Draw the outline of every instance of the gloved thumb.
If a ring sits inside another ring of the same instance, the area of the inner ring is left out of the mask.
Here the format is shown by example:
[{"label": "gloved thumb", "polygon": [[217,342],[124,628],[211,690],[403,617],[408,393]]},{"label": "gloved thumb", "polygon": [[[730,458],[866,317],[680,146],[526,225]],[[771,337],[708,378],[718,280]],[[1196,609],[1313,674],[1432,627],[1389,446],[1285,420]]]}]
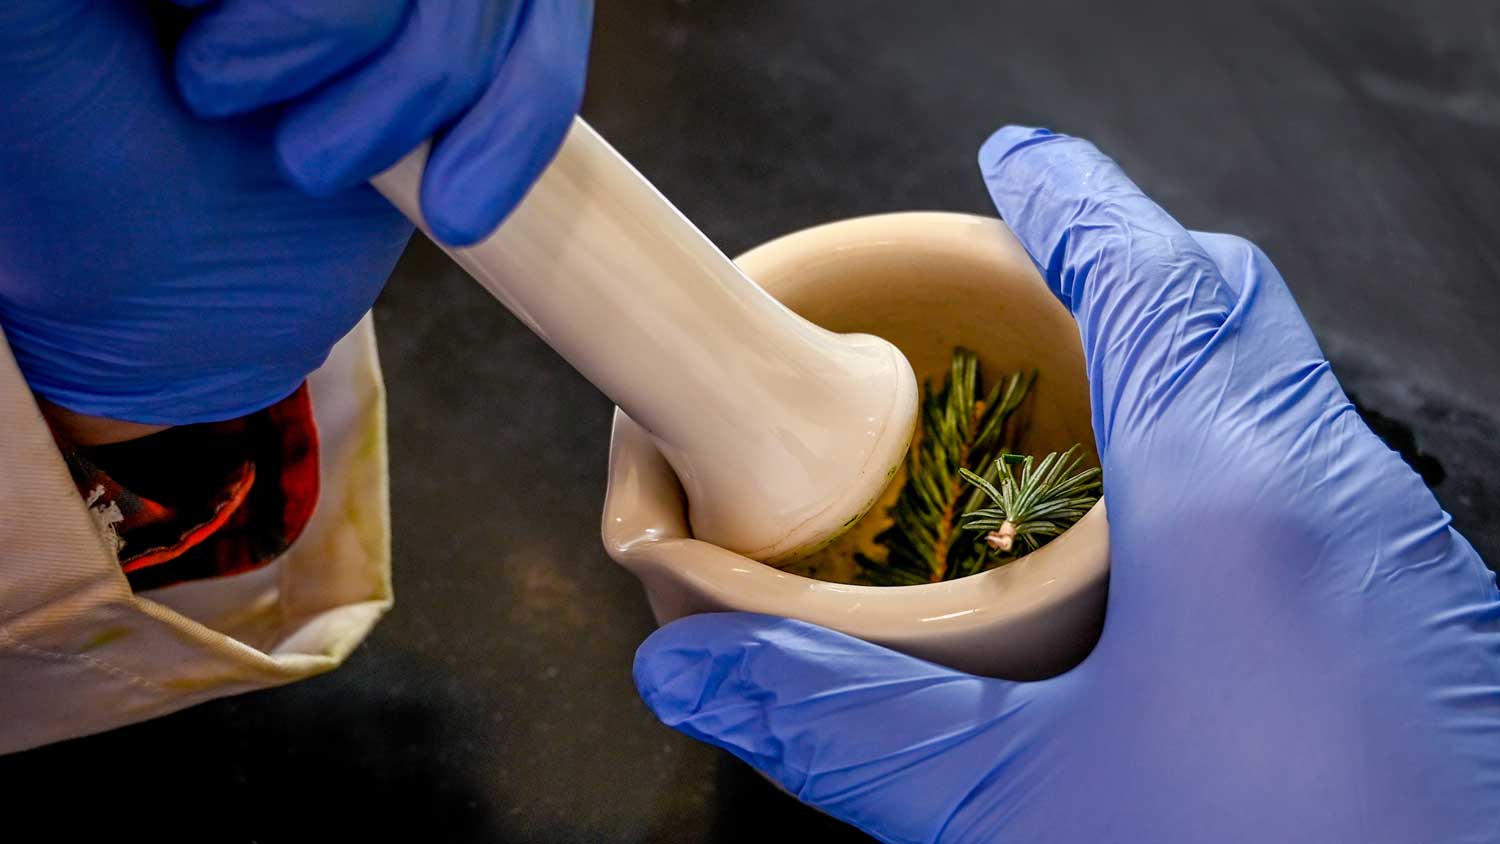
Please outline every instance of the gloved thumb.
[{"label": "gloved thumb", "polygon": [[1026,734],[1036,726],[1027,706],[1032,686],[970,676],[806,623],[756,614],[724,613],[693,616],[670,624],[649,637],[637,653],[633,675],[644,701],[664,723],[690,736],[728,750],[807,803],[889,842],[937,841],[993,772],[1027,767],[1021,749],[1035,744]]}]

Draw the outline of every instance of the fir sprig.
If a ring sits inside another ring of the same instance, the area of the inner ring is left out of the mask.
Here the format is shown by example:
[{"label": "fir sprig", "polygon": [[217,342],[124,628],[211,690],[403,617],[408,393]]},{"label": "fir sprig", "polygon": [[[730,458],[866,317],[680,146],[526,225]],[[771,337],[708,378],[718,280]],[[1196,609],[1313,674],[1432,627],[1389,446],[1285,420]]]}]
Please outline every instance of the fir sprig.
[{"label": "fir sprig", "polygon": [[1051,453],[1033,467],[1033,457],[1009,453],[1020,434],[1014,417],[1035,382],[1035,372],[1015,373],[1001,379],[981,398],[982,384],[977,356],[959,347],[940,389],[925,385],[918,439],[907,457],[905,484],[888,513],[893,523],[873,538],[885,552],[883,560],[856,553],[860,581],[876,585],[909,585],[950,580],[984,571],[1036,549],[1075,523],[1097,500],[1101,474],[1097,468],[1079,469],[1084,455],[1078,445],[1061,454]]},{"label": "fir sprig", "polygon": [[[1065,531],[1088,511],[1098,499],[1101,482],[1099,468],[1078,469],[1084,457],[1078,444],[1062,453],[1049,453],[1034,469],[1032,456],[1005,454],[994,464],[999,486],[967,469],[959,469],[961,477],[988,497],[992,505],[965,513],[961,519],[961,528],[985,531],[984,544],[998,553],[1026,554]],[[1019,477],[1013,470],[1019,464]]]},{"label": "fir sprig", "polygon": [[889,513],[894,523],[874,538],[887,551],[883,561],[858,554],[857,560],[863,580],[876,585],[903,585],[941,581],[974,573],[985,567],[986,548],[961,534],[959,518],[983,503],[982,491],[966,484],[960,473],[968,467],[987,467],[1006,451],[1015,433],[1008,424],[1035,381],[1035,372],[1015,373],[1001,379],[981,398],[980,367],[975,353],[958,347],[940,390],[925,386],[918,441],[907,456],[907,481]]}]

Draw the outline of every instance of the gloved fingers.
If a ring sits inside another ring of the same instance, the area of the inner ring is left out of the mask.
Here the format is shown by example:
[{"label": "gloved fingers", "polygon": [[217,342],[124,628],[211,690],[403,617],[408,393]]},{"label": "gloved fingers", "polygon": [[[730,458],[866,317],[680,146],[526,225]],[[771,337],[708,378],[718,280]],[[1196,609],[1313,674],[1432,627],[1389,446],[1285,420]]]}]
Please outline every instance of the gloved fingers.
[{"label": "gloved fingers", "polygon": [[1200,630],[1224,627],[1223,637],[1296,606],[1305,620],[1343,612],[1351,595],[1367,596],[1387,582],[1382,572],[1403,560],[1444,558],[1453,541],[1445,513],[1418,476],[1371,432],[1348,401],[1280,274],[1259,248],[1233,235],[1190,232],[1246,315],[1199,370],[1201,389],[1184,390],[1175,406],[1117,439],[1106,463],[1106,493],[1111,511],[1111,582],[1106,647],[1113,627],[1137,638],[1161,625],[1181,627],[1189,617]]},{"label": "gloved fingers", "polygon": [[[1089,332],[1084,342],[1095,344],[1143,332],[1174,327],[1174,322],[1151,321],[1146,305],[1168,309],[1162,318],[1185,319],[1220,316],[1235,303],[1215,277],[1213,263],[1177,221],[1144,194],[1115,163],[1088,141],[1037,128],[1005,126],[990,137],[979,150],[979,164],[995,206],[1041,270],[1049,286]],[[1087,325],[1106,316],[1114,317],[1097,325]],[[1129,306],[1122,313],[1112,313],[1118,306]]]},{"label": "gloved fingers", "polygon": [[[1347,531],[1362,521],[1350,516],[1363,512],[1372,528],[1385,532],[1386,542],[1403,529],[1418,532],[1425,526],[1446,525],[1447,518],[1420,478],[1365,425],[1344,393],[1316,339],[1276,267],[1259,247],[1235,235],[1195,232],[1191,235],[1216,264],[1237,297],[1255,311],[1254,324],[1245,331],[1257,343],[1274,347],[1274,352],[1262,355],[1267,368],[1233,367],[1226,377],[1228,384],[1213,412],[1256,430],[1239,438],[1245,442],[1264,441],[1283,445],[1276,463],[1294,465],[1312,462],[1318,466],[1318,478],[1282,491],[1291,509],[1300,511],[1341,509],[1340,527]],[[1322,508],[1310,507],[1308,499],[1318,499]],[[1384,495],[1370,495],[1372,489],[1381,489]]]},{"label": "gloved fingers", "polygon": [[[1085,348],[1096,435],[1105,458],[1117,434],[1130,435],[1133,450],[1146,438],[1156,437],[1180,452],[1202,444],[1170,441],[1179,434],[1192,434],[1236,448],[1288,446],[1258,428],[1255,443],[1229,438],[1227,428],[1263,422],[1274,413],[1290,430],[1342,403],[1342,396],[1282,281],[1264,255],[1247,244],[1214,241],[1217,257],[1147,196],[1108,158],[1086,141],[1035,129],[1006,126],[985,143],[978,158],[995,205],[1044,274],[1048,284],[1077,319]],[[1254,404],[1251,415],[1230,412]]]},{"label": "gloved fingers", "polygon": [[1035,691],[1041,684],[1018,684],[975,677],[927,663],[851,637],[801,622],[754,614],[728,613],[693,616],[670,624],[647,639],[636,655],[634,677],[644,701],[663,722],[690,736],[725,749],[760,770],[800,799],[887,841],[933,841],[992,771],[1005,770],[1024,781],[1035,756],[1021,748],[1038,746]]},{"label": "gloved fingers", "polygon": [[1051,289],[1074,315],[1082,336],[1100,451],[1106,454],[1116,425],[1127,427],[1154,420],[1162,404],[1194,374],[1204,354],[1212,347],[1236,305],[1236,297],[1210,258],[1172,217],[1144,195],[1111,160],[1086,141],[1042,130],[1008,125],[989,138],[979,152],[979,163],[996,208],[1038,266]]},{"label": "gloved fingers", "polygon": [[[1331,535],[1333,548],[1359,549],[1361,553],[1338,552],[1346,574],[1357,574],[1366,590],[1370,573],[1404,558],[1430,561],[1464,543],[1449,527],[1449,518],[1419,475],[1366,426],[1345,394],[1279,272],[1262,250],[1241,237],[1195,231],[1191,233],[1239,294],[1241,283],[1256,285],[1258,313],[1253,332],[1276,344],[1279,360],[1299,362],[1300,366],[1283,368],[1281,378],[1240,368],[1229,379],[1254,379],[1254,389],[1236,389],[1227,394],[1221,411],[1225,416],[1254,421],[1262,437],[1288,443],[1279,460],[1284,465],[1314,465],[1317,474],[1291,486],[1286,497],[1287,510],[1314,514],[1311,519]],[[1491,579],[1471,551],[1459,566],[1471,566],[1487,586]],[[1472,582],[1471,572],[1461,572],[1458,579]],[[1326,519],[1320,513],[1338,513]]]},{"label": "gloved fingers", "polygon": [[220,117],[243,113],[303,95],[367,58],[394,37],[410,12],[410,0],[300,0],[290,3],[267,0],[225,0],[194,18],[177,45],[175,70],[178,87],[190,108],[201,117]]},{"label": "gloved fingers", "polygon": [[500,73],[476,104],[436,144],[428,161],[421,192],[422,212],[431,231],[445,243],[467,247],[489,234],[521,199],[552,158],[569,130],[582,99],[592,17],[592,0],[534,0],[524,14],[515,43]]},{"label": "gloved fingers", "polygon": [[429,137],[455,121],[481,97],[506,62],[529,0],[504,0],[498,3],[423,3],[405,19],[404,27],[388,45],[361,66],[289,106],[277,132],[277,151],[286,172],[295,183],[313,195],[329,195],[364,181],[390,166]]},{"label": "gloved fingers", "polygon": [[1289,356],[1301,359],[1320,359],[1324,357],[1311,330],[1280,273],[1262,249],[1245,238],[1230,234],[1194,231],[1188,233],[1218,269],[1221,277],[1238,302],[1245,295],[1247,284],[1255,283],[1259,289],[1254,291],[1260,298],[1253,329],[1256,333],[1274,336],[1282,346],[1290,345]]}]

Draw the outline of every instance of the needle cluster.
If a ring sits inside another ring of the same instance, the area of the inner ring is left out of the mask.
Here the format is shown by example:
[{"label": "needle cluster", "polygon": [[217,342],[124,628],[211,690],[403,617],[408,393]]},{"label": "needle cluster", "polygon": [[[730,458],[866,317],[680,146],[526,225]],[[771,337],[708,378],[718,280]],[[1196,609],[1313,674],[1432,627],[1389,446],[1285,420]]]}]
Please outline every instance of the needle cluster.
[{"label": "needle cluster", "polygon": [[1036,372],[1011,373],[984,390],[978,359],[969,349],[957,348],[940,389],[925,384],[917,439],[907,458],[905,483],[887,514],[893,523],[874,538],[883,555],[856,555],[860,581],[875,585],[909,585],[951,580],[1001,565],[1042,545],[1071,526],[1098,498],[1099,469],[1080,469],[1084,455],[1078,445],[1061,454],[1050,454],[1034,467],[1032,457],[1011,453],[1022,432],[1019,412],[1036,379]]}]

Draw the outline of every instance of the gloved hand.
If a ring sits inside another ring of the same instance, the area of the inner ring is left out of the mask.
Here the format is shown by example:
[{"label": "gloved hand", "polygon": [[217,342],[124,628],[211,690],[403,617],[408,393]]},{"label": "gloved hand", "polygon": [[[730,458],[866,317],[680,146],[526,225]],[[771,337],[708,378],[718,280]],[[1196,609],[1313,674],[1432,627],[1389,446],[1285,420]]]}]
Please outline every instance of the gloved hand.
[{"label": "gloved hand", "polygon": [[192,12],[184,33],[174,31],[184,13],[163,4],[114,0],[12,0],[0,5],[0,324],[28,382],[40,396],[80,413],[165,425],[233,418],[268,405],[293,391],[369,308],[412,231],[409,223],[363,182],[436,133],[422,190],[422,210],[438,238],[464,245],[489,233],[518,201],[557,149],[580,103],[592,9],[591,0],[223,0]]},{"label": "gloved hand", "polygon": [[1368,430],[1349,404],[1279,274],[1260,250],[1236,236],[1187,232],[1088,142],[1013,126],[990,138],[979,158],[995,204],[1080,325],[1111,530],[1112,571],[1105,629],[1095,650],[1078,668],[1045,682],[1015,683],[964,675],[803,623],[738,613],[697,616],[666,626],[641,646],[634,671],[645,702],[670,726],[734,752],[803,800],[888,842],[1257,842],[1404,842],[1494,842],[1500,832],[1500,602],[1494,579],[1415,474]]}]

